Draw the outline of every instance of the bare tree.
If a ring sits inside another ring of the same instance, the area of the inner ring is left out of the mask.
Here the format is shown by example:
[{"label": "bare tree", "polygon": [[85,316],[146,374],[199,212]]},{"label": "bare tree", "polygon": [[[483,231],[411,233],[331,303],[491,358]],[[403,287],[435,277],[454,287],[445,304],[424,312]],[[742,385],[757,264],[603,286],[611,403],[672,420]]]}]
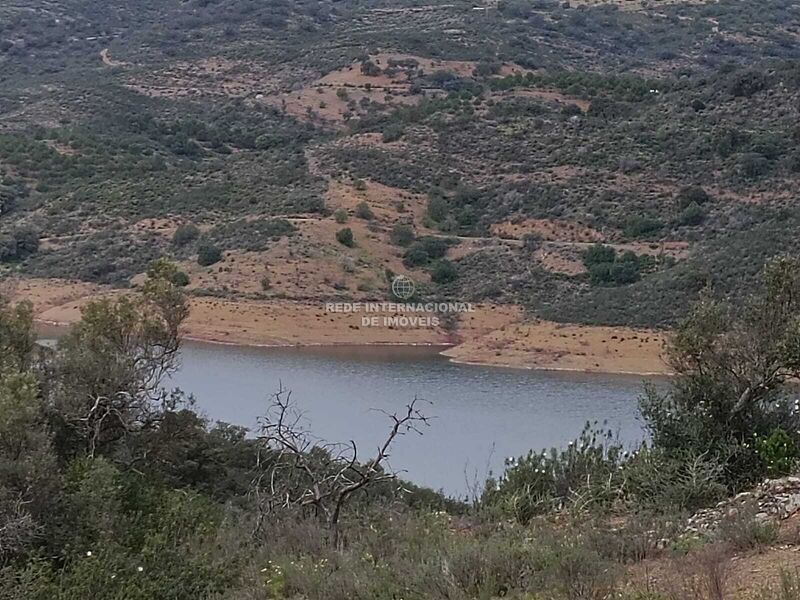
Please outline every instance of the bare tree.
[{"label": "bare tree", "polygon": [[[0,494],[0,567],[4,566],[10,558],[21,553],[26,549],[37,533],[38,527],[25,505],[31,502],[26,501],[22,492],[15,497],[5,498]],[[31,490],[25,490],[26,494]]]},{"label": "bare tree", "polygon": [[267,414],[261,418],[257,470],[251,489],[260,509],[259,529],[265,517],[281,509],[296,509],[312,512],[328,529],[332,545],[339,546],[339,520],[348,502],[357,492],[384,482],[397,479],[397,473],[386,469],[391,448],[397,437],[413,431],[421,436],[420,426],[429,425],[429,419],[416,408],[420,400],[416,398],[399,413],[387,413],[391,426],[383,441],[368,460],[361,462],[357,445],[353,439],[346,443],[328,443],[314,438],[303,426],[303,416],[291,398],[291,392],[281,387],[271,397]]}]

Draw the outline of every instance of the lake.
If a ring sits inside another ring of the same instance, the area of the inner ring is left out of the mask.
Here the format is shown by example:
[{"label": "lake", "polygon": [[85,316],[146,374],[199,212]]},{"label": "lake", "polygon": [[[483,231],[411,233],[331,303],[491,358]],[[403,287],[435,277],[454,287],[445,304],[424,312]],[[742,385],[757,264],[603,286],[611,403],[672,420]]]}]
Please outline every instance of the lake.
[{"label": "lake", "polygon": [[505,457],[526,454],[528,450],[562,446],[577,437],[586,421],[606,422],[628,444],[643,439],[644,433],[636,415],[637,399],[642,390],[642,377],[506,369],[453,364],[430,348],[369,347],[287,348],[254,348],[187,342],[183,348],[181,368],[169,384],[196,396],[197,407],[209,418],[252,427],[266,410],[268,397],[282,385],[292,391],[292,398],[305,413],[308,427],[320,438],[330,441],[356,441],[364,458],[371,456],[391,425],[384,411],[399,412],[415,397],[428,401],[420,406],[431,419],[422,436],[412,433],[398,438],[391,456],[391,467],[411,481],[463,497],[491,472],[501,473]]}]

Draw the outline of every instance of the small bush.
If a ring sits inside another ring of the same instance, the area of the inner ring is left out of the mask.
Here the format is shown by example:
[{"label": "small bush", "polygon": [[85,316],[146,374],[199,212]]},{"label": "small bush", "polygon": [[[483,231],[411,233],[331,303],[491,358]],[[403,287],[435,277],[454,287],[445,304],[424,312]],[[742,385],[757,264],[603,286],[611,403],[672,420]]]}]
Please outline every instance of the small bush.
[{"label": "small bush", "polygon": [[348,219],[348,214],[346,210],[342,208],[338,208],[334,213],[334,218],[337,223],[342,224],[346,223]]},{"label": "small bush", "polygon": [[366,220],[371,220],[374,218],[374,214],[368,203],[363,201],[356,206],[355,211],[355,217]]},{"label": "small bush", "polygon": [[543,241],[541,235],[534,233],[526,233],[522,239],[522,246],[524,251],[531,254],[535,252],[540,249]]},{"label": "small bush", "polygon": [[589,268],[593,265],[605,263],[613,263],[616,258],[616,252],[613,247],[602,244],[595,244],[586,250],[583,257],[583,261],[586,267]]},{"label": "small bush", "polygon": [[758,510],[752,502],[730,510],[720,523],[716,534],[719,540],[730,544],[738,550],[761,549],[774,543],[777,539],[778,527],[774,522],[763,520],[757,516]]},{"label": "small bush", "polygon": [[439,259],[433,266],[431,270],[431,278],[434,283],[441,284],[446,284],[451,282],[458,278],[458,270],[453,263],[445,259]]},{"label": "small bush", "polygon": [[405,223],[401,223],[394,225],[390,233],[390,242],[396,246],[407,247],[415,240],[416,236],[412,225]]},{"label": "small bush", "polygon": [[198,249],[198,257],[197,261],[200,266],[209,266],[219,262],[222,258],[221,250],[216,246],[212,244],[202,244]]},{"label": "small bush", "polygon": [[344,228],[337,231],[336,236],[336,240],[341,244],[347,247],[355,247],[355,242],[353,233],[350,228]]},{"label": "small bush", "polygon": [[405,251],[403,258],[403,263],[406,267],[411,268],[422,266],[428,264],[430,260],[430,257],[424,247],[421,243],[415,243]]},{"label": "small bush", "polygon": [[172,239],[173,245],[180,247],[188,244],[198,239],[200,235],[200,231],[198,227],[190,222],[179,226],[174,233]]},{"label": "small bush", "polygon": [[794,440],[782,429],[775,429],[769,436],[756,442],[756,454],[762,462],[765,473],[770,477],[778,477],[790,474],[796,467],[800,454]]},{"label": "small bush", "polygon": [[446,255],[448,249],[453,242],[453,239],[446,239],[428,236],[420,239],[419,243],[428,255],[431,260],[442,258]]},{"label": "small bush", "polygon": [[706,215],[705,210],[699,205],[693,202],[682,211],[678,219],[678,224],[684,226],[697,226],[701,224],[705,221]]},{"label": "small bush", "polygon": [[0,262],[10,262],[24,259],[38,251],[39,247],[39,234],[28,228],[24,228],[15,231],[10,235],[0,236]]},{"label": "small bush", "polygon": [[692,204],[703,205],[710,201],[710,197],[703,187],[699,186],[688,186],[681,189],[678,194],[678,203],[680,209],[684,209]]},{"label": "small bush", "polygon": [[626,237],[634,239],[652,237],[663,228],[663,223],[659,220],[654,218],[642,216],[634,216],[627,220],[624,226],[624,233]]},{"label": "small bush", "polygon": [[172,278],[172,282],[175,286],[182,287],[187,286],[190,282],[190,278],[185,272],[181,271],[177,271]]}]

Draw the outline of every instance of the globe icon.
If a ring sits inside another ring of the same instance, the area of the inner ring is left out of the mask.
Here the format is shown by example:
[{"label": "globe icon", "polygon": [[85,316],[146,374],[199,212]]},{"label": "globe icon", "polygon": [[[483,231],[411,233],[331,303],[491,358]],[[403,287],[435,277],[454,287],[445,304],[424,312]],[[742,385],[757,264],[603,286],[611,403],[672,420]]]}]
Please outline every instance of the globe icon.
[{"label": "globe icon", "polygon": [[415,284],[413,280],[403,275],[398,275],[392,280],[391,287],[394,296],[402,300],[407,300],[414,296],[415,290]]}]

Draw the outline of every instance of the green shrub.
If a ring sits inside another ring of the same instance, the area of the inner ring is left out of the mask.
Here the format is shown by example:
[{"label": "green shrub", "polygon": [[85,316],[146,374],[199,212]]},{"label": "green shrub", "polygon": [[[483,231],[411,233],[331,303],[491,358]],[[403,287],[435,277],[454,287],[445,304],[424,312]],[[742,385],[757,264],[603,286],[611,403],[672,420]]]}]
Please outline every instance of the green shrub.
[{"label": "green shrub", "polygon": [[419,243],[415,243],[406,250],[403,256],[403,263],[406,267],[411,268],[427,265],[430,261],[430,257],[425,249],[423,244]]},{"label": "green shrub", "polygon": [[678,224],[684,226],[697,226],[702,224],[706,218],[705,210],[698,204],[693,202],[682,211],[678,218]]},{"label": "green shrub", "polygon": [[10,262],[24,259],[36,253],[40,247],[39,234],[32,229],[28,228],[14,230],[11,235],[0,235],[0,262]]},{"label": "green shrub", "polygon": [[756,453],[762,462],[765,473],[771,477],[779,477],[792,473],[797,465],[800,454],[794,440],[782,429],[776,428],[768,437],[756,440]]},{"label": "green shrub", "polygon": [[407,247],[415,240],[416,236],[413,226],[411,224],[403,223],[399,223],[394,225],[390,233],[390,240],[392,244],[402,247]]},{"label": "green shrub", "polygon": [[435,223],[443,223],[449,214],[450,209],[446,200],[442,196],[433,194],[428,197],[427,212],[427,216]]},{"label": "green shrub", "polygon": [[337,223],[342,224],[346,223],[348,219],[348,215],[347,211],[343,208],[338,208],[334,213],[334,218]]},{"label": "green shrub", "polygon": [[458,270],[453,263],[445,259],[438,259],[433,265],[431,269],[431,279],[434,283],[441,284],[446,284],[451,282],[458,278]]},{"label": "green shrub", "polygon": [[425,251],[431,260],[442,258],[446,255],[447,251],[454,241],[451,237],[447,239],[438,237],[426,236],[419,239],[418,242]]},{"label": "green shrub", "polygon": [[344,228],[337,231],[336,236],[336,240],[341,244],[347,247],[355,247],[355,242],[353,233],[350,228]]},{"label": "green shrub", "polygon": [[190,284],[190,278],[185,272],[181,271],[177,271],[174,275],[172,279],[172,283],[179,287],[184,287]]},{"label": "green shrub", "polygon": [[355,217],[366,220],[371,220],[374,218],[374,214],[371,208],[367,202],[363,201],[356,206],[355,211]]},{"label": "green shrub", "polygon": [[680,209],[684,209],[693,204],[702,206],[703,205],[710,201],[710,197],[703,187],[699,186],[688,186],[681,189],[678,194],[678,203]]},{"label": "green shrub", "polygon": [[778,528],[777,523],[762,519],[758,515],[758,507],[753,503],[746,503],[731,509],[723,518],[719,524],[715,536],[720,540],[728,543],[738,550],[747,550],[763,548],[772,544],[777,540]]},{"label": "green shrub", "polygon": [[571,502],[578,501],[585,507],[608,508],[619,495],[624,475],[620,468],[623,461],[623,451],[621,445],[615,442],[611,431],[598,431],[587,424],[577,441],[571,442],[566,449],[553,449],[536,453],[532,451],[526,456],[515,461],[498,481],[488,483],[482,502],[500,507],[502,511],[513,516],[520,523],[527,523],[535,516],[566,506]]},{"label": "green shrub", "polygon": [[583,261],[586,267],[589,268],[594,265],[606,263],[613,263],[616,258],[616,252],[613,247],[598,243],[590,247],[584,252]]},{"label": "green shrub", "polygon": [[179,226],[174,233],[172,239],[172,243],[178,247],[186,245],[198,239],[200,235],[200,231],[198,227],[190,222]]},{"label": "green shrub", "polygon": [[541,248],[543,242],[542,235],[535,233],[527,233],[523,235],[522,242],[522,246],[524,251],[531,254],[535,252]]},{"label": "green shrub", "polygon": [[658,233],[663,227],[663,222],[656,218],[641,216],[635,216],[630,218],[625,222],[623,230],[626,237],[635,239],[651,237]]},{"label": "green shrub", "polygon": [[212,244],[204,243],[198,249],[198,257],[197,261],[200,266],[210,266],[218,262],[222,259],[222,252],[218,247]]},{"label": "green shrub", "polygon": [[740,174],[747,179],[757,179],[767,174],[770,169],[770,162],[766,157],[759,153],[750,152],[742,155],[739,159],[738,165]]}]

